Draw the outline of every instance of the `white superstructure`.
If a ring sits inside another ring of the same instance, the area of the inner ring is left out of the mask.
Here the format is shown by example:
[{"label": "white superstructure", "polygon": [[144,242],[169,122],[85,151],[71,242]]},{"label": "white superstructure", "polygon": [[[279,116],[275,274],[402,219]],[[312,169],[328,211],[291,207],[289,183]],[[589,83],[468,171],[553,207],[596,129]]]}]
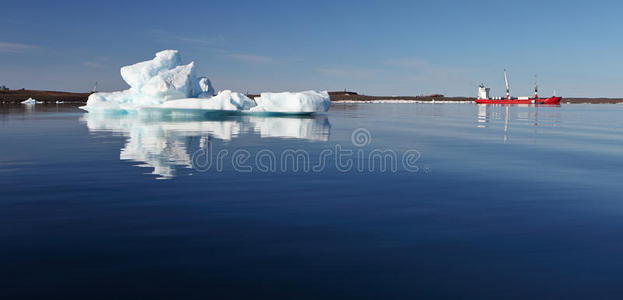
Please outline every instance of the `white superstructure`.
[{"label": "white superstructure", "polygon": [[484,86],[486,85],[482,84],[480,85],[479,86],[478,95],[478,99],[489,99],[490,93],[490,88]]}]

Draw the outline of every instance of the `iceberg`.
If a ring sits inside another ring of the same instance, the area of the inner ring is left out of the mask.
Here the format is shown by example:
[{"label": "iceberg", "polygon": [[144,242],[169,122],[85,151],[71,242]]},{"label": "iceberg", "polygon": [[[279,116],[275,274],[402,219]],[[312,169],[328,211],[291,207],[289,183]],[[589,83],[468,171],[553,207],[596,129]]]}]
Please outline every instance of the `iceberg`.
[{"label": "iceberg", "polygon": [[123,80],[133,89],[139,90],[150,80],[162,72],[168,71],[182,65],[182,61],[178,51],[174,50],[165,50],[157,53],[152,60],[141,62],[132,65],[121,67],[120,72]]},{"label": "iceberg", "polygon": [[[89,96],[86,106],[80,107],[88,111],[107,110],[122,110],[131,111],[140,107],[161,104],[169,100],[194,97],[205,94],[204,90],[209,90],[212,86],[206,86],[205,79],[202,87],[199,79],[195,75],[193,62],[183,66],[180,54],[177,50],[165,50],[157,53],[152,60],[141,62],[131,65],[122,67],[120,71],[122,79],[131,87],[124,91],[93,93]],[[209,85],[209,79],[206,84]]]},{"label": "iceberg", "polygon": [[305,91],[295,93],[291,92],[275,93],[261,93],[259,97],[255,97],[256,106],[250,109],[251,112],[288,113],[301,113],[324,112],[328,111],[331,103],[328,92]]},{"label": "iceberg", "polygon": [[146,107],[149,108],[176,109],[188,109],[214,111],[237,111],[248,110],[255,106],[255,102],[243,94],[228,90],[219,92],[216,96],[214,96],[208,99],[200,98],[190,98],[167,101],[159,105]]},{"label": "iceberg", "polygon": [[183,110],[199,112],[212,111],[217,111],[247,113],[266,113],[309,114],[317,112],[327,112],[330,106],[330,99],[327,92],[306,91],[295,93],[291,92],[277,93],[264,93],[252,100],[244,94],[226,90],[216,93],[214,87],[208,77],[196,77],[194,61],[184,65],[178,50],[165,50],[157,53],[153,59],[122,67],[120,71],[122,79],[128,84],[130,88],[122,91],[93,93],[89,97],[86,105],[81,108],[90,112],[105,111],[124,111],[161,110],[165,111],[176,110]]},{"label": "iceberg", "polygon": [[41,101],[37,101],[36,99],[32,98],[28,98],[28,99],[21,102],[21,104],[40,104],[44,102]]},{"label": "iceberg", "polygon": [[214,89],[210,80],[206,77],[200,77],[198,80],[199,86],[201,90],[201,93],[197,96],[200,98],[206,98],[211,97],[216,95],[215,89]]}]

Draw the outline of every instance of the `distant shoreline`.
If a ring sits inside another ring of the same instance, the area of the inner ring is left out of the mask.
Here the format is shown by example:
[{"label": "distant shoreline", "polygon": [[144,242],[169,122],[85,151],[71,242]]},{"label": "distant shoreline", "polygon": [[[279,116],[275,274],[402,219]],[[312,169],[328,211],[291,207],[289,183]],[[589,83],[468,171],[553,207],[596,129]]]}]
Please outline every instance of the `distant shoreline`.
[{"label": "distant shoreline", "polygon": [[92,93],[77,93],[57,91],[26,90],[0,90],[0,103],[5,104],[17,104],[29,98],[32,98],[45,103],[55,103],[58,101],[62,101],[66,103],[86,103],[88,96]]},{"label": "distant shoreline", "polygon": [[[362,95],[352,92],[343,92],[330,92],[331,101],[335,103],[401,103],[466,103],[474,101],[476,97],[445,97],[441,95],[417,96],[374,96]],[[55,103],[59,101],[66,103],[86,103],[88,96],[92,93],[79,93],[56,91],[26,90],[0,90],[0,104],[17,104],[29,98],[33,98],[44,103]],[[623,98],[581,98],[573,97],[567,98],[563,97],[561,104],[623,104]],[[258,95],[247,95],[251,97]]]}]

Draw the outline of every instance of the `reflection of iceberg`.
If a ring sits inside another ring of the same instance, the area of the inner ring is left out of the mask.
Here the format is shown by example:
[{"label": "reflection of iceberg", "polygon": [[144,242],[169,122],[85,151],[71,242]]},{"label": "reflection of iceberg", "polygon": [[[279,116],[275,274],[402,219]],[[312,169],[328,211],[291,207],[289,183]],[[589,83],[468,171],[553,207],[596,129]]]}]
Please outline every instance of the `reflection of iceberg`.
[{"label": "reflection of iceberg", "polygon": [[328,111],[330,104],[330,99],[327,92],[308,91],[295,93],[263,93],[253,100],[242,94],[226,90],[215,95],[215,91],[208,77],[196,77],[193,62],[184,65],[177,50],[166,50],[157,53],[153,59],[120,68],[122,79],[131,87],[127,90],[107,93],[94,93],[89,96],[86,106],[80,107],[90,112],[118,110],[132,111],[144,108],[168,110],[174,109],[181,110],[231,111],[257,113],[268,112],[299,114],[308,114]]},{"label": "reflection of iceberg", "polygon": [[120,160],[126,160],[140,162],[138,166],[155,168],[152,174],[159,175],[159,178],[170,178],[175,176],[175,167],[192,168],[192,153],[203,146],[207,139],[231,140],[246,134],[258,134],[263,138],[291,138],[318,141],[327,141],[330,133],[330,124],[326,116],[304,117],[274,117],[218,115],[202,117],[194,117],[170,115],[130,114],[85,114],[83,120],[91,132],[111,132],[121,134],[127,138],[127,142],[120,152]]},{"label": "reflection of iceberg", "polygon": [[307,118],[281,117],[248,117],[249,120],[252,125],[254,132],[259,133],[263,137],[297,138],[321,141],[328,141],[330,126],[327,119],[324,117]]}]

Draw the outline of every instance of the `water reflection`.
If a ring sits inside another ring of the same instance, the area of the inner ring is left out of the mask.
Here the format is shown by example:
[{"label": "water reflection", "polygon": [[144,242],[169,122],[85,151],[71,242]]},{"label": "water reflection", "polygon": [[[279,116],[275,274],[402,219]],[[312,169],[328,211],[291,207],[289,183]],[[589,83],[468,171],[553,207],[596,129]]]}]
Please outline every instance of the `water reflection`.
[{"label": "water reflection", "polygon": [[476,126],[479,128],[489,128],[497,122],[501,123],[502,133],[502,139],[504,143],[509,142],[510,133],[511,129],[514,125],[533,126],[534,130],[533,135],[538,135],[538,127],[544,127],[548,126],[553,127],[557,126],[560,122],[560,113],[558,109],[561,105],[495,105],[477,104],[477,121]]},{"label": "water reflection", "polygon": [[204,116],[146,115],[119,115],[85,114],[82,120],[86,125],[90,132],[110,132],[127,137],[126,145],[120,150],[120,160],[139,162],[138,166],[153,168],[152,174],[158,175],[158,179],[165,179],[174,177],[176,167],[192,168],[192,153],[206,145],[206,141],[210,139],[217,139],[225,141],[230,141],[244,135],[256,135],[263,138],[298,139],[321,142],[328,141],[331,127],[327,116],[284,116],[280,117],[270,116],[261,117],[257,116],[231,116],[224,115]]},{"label": "water reflection", "polygon": [[[478,106],[478,123],[488,123],[489,119],[488,121],[489,114],[488,116],[488,105],[480,104]],[[478,124],[477,126],[480,128],[484,128],[487,127],[486,124]]]}]

